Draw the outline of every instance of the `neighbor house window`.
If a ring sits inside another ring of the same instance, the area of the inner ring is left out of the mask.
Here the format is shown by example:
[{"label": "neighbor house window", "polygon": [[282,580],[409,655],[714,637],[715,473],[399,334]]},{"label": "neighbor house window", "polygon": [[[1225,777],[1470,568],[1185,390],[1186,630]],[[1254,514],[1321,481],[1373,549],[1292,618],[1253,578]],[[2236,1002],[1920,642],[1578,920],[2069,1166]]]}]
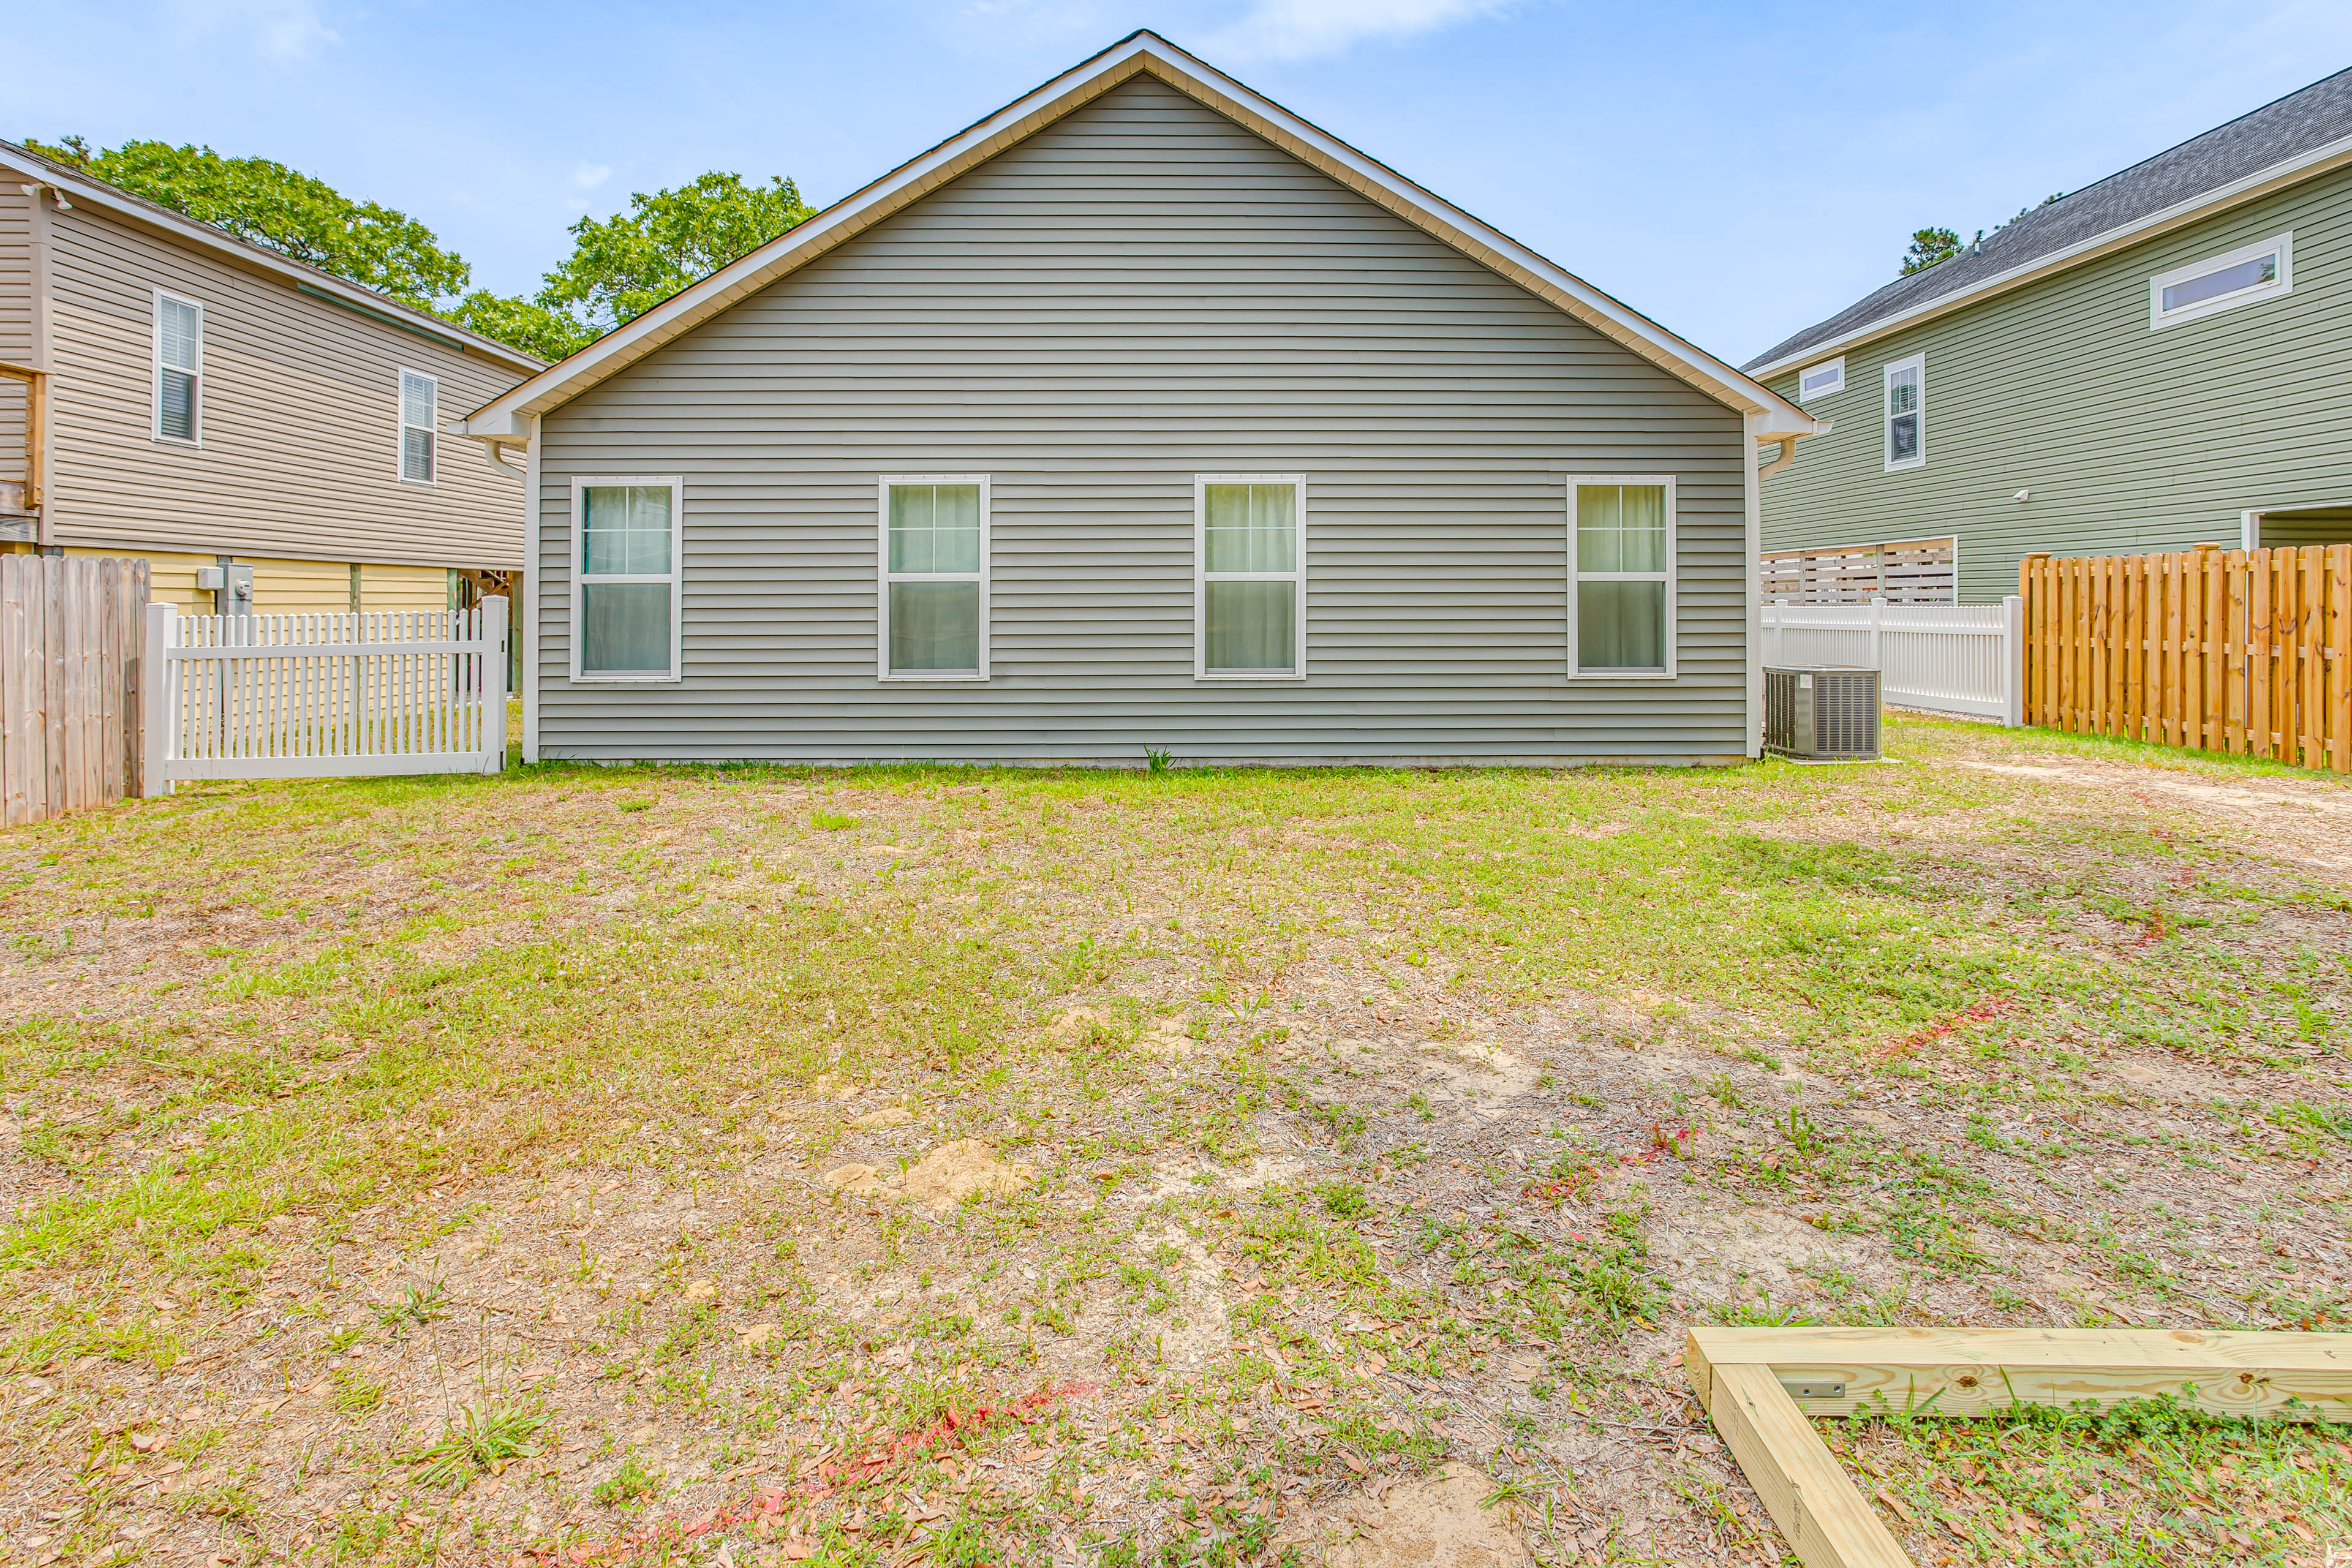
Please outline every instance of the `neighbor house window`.
[{"label": "neighbor house window", "polygon": [[1842,392],[1845,384],[1843,358],[1840,358],[1801,371],[1798,386],[1799,400],[1802,401]]},{"label": "neighbor house window", "polygon": [[1202,679],[1297,679],[1305,675],[1304,475],[1202,475],[1196,481],[1196,677]]},{"label": "neighbor house window", "polygon": [[1925,417],[1926,412],[1924,355],[1916,355],[1884,367],[1885,408],[1885,468],[1889,471],[1918,467],[1925,463]]},{"label": "neighbor house window", "polygon": [[2150,279],[2150,327],[2160,328],[2221,310],[2288,293],[2292,289],[2292,238],[2291,232],[2158,275]]},{"label": "neighbor house window", "polygon": [[435,481],[436,436],[437,422],[437,381],[435,377],[404,370],[399,371],[400,447],[400,476],[403,480],[430,484]]},{"label": "neighbor house window", "polygon": [[1571,480],[1569,498],[1572,566],[1569,608],[1571,675],[1589,678],[1664,678],[1675,673],[1675,485],[1672,478],[1647,476],[1597,476]]},{"label": "neighbor house window", "polygon": [[984,475],[884,475],[881,487],[880,678],[898,680],[985,679],[987,675],[989,483]]},{"label": "neighbor house window", "polygon": [[195,444],[202,438],[203,307],[198,303],[158,291],[154,297],[153,356],[153,435],[156,439]]},{"label": "neighbor house window", "polygon": [[678,530],[682,481],[676,478],[619,478],[574,480],[579,571],[575,574],[572,649],[572,679],[614,681],[668,680],[678,678],[680,641],[680,583]]}]

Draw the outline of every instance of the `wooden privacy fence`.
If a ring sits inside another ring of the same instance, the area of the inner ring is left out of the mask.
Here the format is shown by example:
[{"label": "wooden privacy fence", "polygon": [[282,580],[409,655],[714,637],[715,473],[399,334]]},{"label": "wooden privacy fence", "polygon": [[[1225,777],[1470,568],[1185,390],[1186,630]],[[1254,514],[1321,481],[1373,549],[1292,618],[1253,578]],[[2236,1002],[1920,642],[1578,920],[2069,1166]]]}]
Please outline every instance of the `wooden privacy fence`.
[{"label": "wooden privacy fence", "polygon": [[142,793],[143,737],[141,679],[144,617],[150,593],[149,565],[143,560],[0,554],[0,823],[15,826]]},{"label": "wooden privacy fence", "polygon": [[2026,605],[2023,686],[2026,723],[2191,748],[2253,754],[2305,766],[2352,773],[2352,544],[2244,551],[2208,546],[2179,553],[2071,558],[2030,555],[2020,565],[2020,595]]},{"label": "wooden privacy fence", "polygon": [[228,616],[179,616],[168,605],[151,605],[147,645],[155,679],[147,744],[149,793],[163,793],[181,780],[497,772],[504,763],[507,722],[507,600],[492,597],[471,610]]}]

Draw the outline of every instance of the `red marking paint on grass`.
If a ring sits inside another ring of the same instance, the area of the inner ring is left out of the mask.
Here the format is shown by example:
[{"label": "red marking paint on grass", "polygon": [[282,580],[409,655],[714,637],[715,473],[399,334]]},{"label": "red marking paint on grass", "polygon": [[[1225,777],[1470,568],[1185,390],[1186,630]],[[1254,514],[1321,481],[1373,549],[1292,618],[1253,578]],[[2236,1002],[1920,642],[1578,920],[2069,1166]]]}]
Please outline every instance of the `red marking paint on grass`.
[{"label": "red marking paint on grass", "polygon": [[514,1554],[510,1568],[539,1568],[542,1563],[625,1563],[650,1548],[678,1545],[729,1527],[782,1519],[789,1505],[817,1502],[845,1487],[872,1479],[920,1454],[945,1447],[959,1447],[992,1425],[1006,1419],[1030,1425],[1042,1409],[1099,1392],[1096,1384],[1068,1382],[1001,1404],[976,1405],[966,1411],[951,1405],[942,1416],[920,1428],[901,1434],[846,1464],[827,1458],[814,1468],[811,1479],[790,1487],[766,1489],[740,1502],[727,1505],[689,1522],[670,1515],[640,1531],[599,1542],[558,1549],[530,1549]]},{"label": "red marking paint on grass", "polygon": [[1898,1059],[1968,1024],[1984,1022],[2006,1013],[2016,1005],[2015,998],[1989,998],[1890,1045],[1878,1055],[1882,1063]]}]

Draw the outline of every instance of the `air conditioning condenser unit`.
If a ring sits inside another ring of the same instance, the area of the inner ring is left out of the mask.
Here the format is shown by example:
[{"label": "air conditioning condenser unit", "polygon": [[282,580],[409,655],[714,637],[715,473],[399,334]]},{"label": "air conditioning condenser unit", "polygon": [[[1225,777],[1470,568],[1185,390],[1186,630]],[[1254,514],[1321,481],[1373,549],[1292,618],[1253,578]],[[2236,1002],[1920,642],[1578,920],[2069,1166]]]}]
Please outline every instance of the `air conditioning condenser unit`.
[{"label": "air conditioning condenser unit", "polygon": [[1767,667],[1764,671],[1765,702],[1764,750],[1771,753],[1801,762],[1859,762],[1880,758],[1881,671],[1853,667]]}]

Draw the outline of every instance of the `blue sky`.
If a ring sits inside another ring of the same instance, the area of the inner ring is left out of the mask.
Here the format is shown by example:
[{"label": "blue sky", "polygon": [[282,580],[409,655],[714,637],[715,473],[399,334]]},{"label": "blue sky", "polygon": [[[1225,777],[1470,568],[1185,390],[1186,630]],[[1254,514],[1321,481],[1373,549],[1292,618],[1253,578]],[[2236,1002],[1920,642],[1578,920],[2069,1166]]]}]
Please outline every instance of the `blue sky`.
[{"label": "blue sky", "polygon": [[1630,5],[1563,0],[871,0],[811,5],[450,4],[419,0],[87,0],[17,9],[5,27],[12,60],[0,83],[0,136],[160,137],[275,158],[423,219],[473,264],[478,285],[524,291],[568,248],[564,225],[711,168],[791,175],[815,204],[836,198],[1132,29],[1148,25],[1722,356],[1742,360],[1894,276],[1909,230],[1934,222],[1972,233],[2352,63],[2352,5],[2318,3],[2028,2]]}]

